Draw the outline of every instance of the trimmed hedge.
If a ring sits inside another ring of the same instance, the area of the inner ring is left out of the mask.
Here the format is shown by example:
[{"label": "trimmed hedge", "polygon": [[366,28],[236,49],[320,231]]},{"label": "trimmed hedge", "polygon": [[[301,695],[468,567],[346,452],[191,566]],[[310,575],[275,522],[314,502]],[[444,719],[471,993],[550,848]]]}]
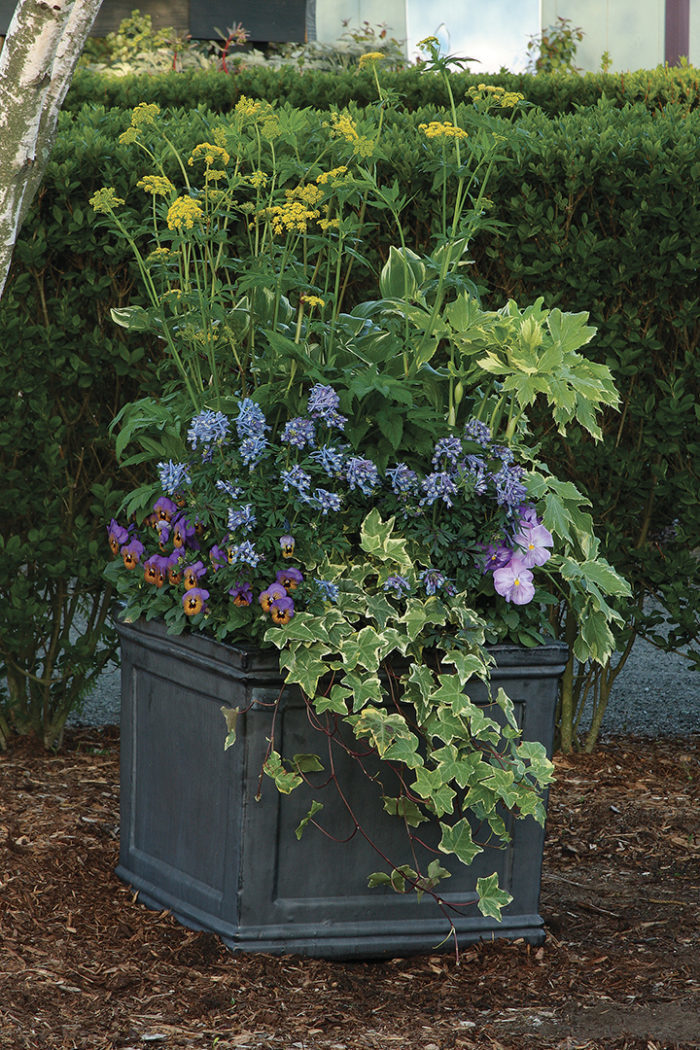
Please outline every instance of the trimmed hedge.
[{"label": "trimmed hedge", "polygon": [[[590,352],[613,369],[623,400],[622,412],[605,418],[605,444],[541,433],[544,454],[591,496],[607,557],[634,583],[635,607],[629,613],[630,639],[640,627],[654,636],[654,617],[642,617],[643,600],[652,593],[662,601],[672,627],[667,645],[681,644],[698,631],[698,562],[691,554],[700,534],[698,391],[700,220],[695,191],[700,173],[700,111],[676,104],[651,113],[645,104],[620,108],[602,99],[594,106],[552,119],[534,108],[513,124],[493,118],[504,150],[489,187],[492,218],[504,225],[474,243],[472,276],[486,287],[489,305],[498,306],[510,295],[522,304],[544,295],[545,306],[588,311],[599,332]],[[116,142],[130,115],[95,105],[61,115],[58,140],[38,198],[25,224],[0,309],[0,466],[6,484],[0,519],[0,654],[13,690],[0,712],[51,740],[60,738],[61,717],[75,704],[110,653],[113,637],[103,628],[103,526],[114,511],[124,479],[117,470],[107,428],[122,404],[141,393],[156,392],[156,351],[111,324],[109,307],[139,303],[140,289],[131,259],[97,223],[87,201],[98,186],[113,185],[118,195],[135,201],[134,183],[143,173],[140,151]],[[434,194],[421,138],[408,130],[436,114],[429,106],[415,113],[385,112],[381,164],[393,172],[409,202],[403,215],[407,244],[420,251],[431,244]],[[169,113],[170,135],[186,151],[223,118],[201,106]],[[379,211],[371,239],[378,266],[396,236]],[[376,290],[376,281],[358,268],[344,304]],[[92,649],[74,616],[79,609],[99,627]],[[375,110],[357,118],[374,123]]]},{"label": "trimmed hedge", "polygon": [[[163,108],[190,107],[194,98],[203,109],[222,114],[231,110],[242,95],[293,105],[299,108],[342,108],[353,103],[361,107],[376,105],[376,87],[371,71],[356,69],[340,72],[300,71],[290,66],[275,70],[257,65],[228,75],[217,70],[110,77],[84,70],[78,70],[63,107],[76,113],[83,104],[97,103],[109,108],[132,108],[142,101],[155,102]],[[653,111],[675,104],[694,110],[700,102],[700,79],[695,67],[660,67],[656,69],[619,74],[493,74],[455,73],[449,78],[456,101],[466,98],[469,88],[484,82],[522,93],[529,102],[551,116],[570,113],[580,108],[595,106],[602,97],[611,100],[617,108],[640,102]],[[413,69],[381,72],[382,87],[398,94],[400,109],[411,112],[426,106],[440,109],[449,106],[442,79]]]}]

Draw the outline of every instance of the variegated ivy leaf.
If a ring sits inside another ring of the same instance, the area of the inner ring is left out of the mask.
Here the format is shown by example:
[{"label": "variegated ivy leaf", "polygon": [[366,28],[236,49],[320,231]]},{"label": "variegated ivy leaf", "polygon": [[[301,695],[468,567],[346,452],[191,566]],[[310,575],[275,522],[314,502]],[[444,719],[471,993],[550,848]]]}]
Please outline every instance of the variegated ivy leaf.
[{"label": "variegated ivy leaf", "polygon": [[324,768],[318,756],[314,754],[298,753],[292,757],[291,763],[296,771],[303,774],[309,772],[323,771]]},{"label": "variegated ivy leaf", "polygon": [[289,794],[297,787],[303,783],[302,777],[298,773],[288,771],[283,767],[281,756],[273,749],[263,767],[264,773],[273,779],[279,792],[283,794]]},{"label": "variegated ivy leaf", "polygon": [[471,827],[467,818],[462,818],[453,825],[447,825],[440,821],[442,836],[438,847],[441,852],[455,854],[461,862],[467,866],[471,864],[475,857],[483,851],[482,847],[473,841]]},{"label": "variegated ivy leaf", "polygon": [[343,647],[343,662],[348,668],[352,669],[359,666],[375,672],[380,662],[380,654],[382,647],[382,638],[375,629],[369,625],[364,627],[351,638],[347,639]]},{"label": "variegated ivy leaf", "polygon": [[234,744],[236,739],[236,728],[238,718],[241,712],[239,707],[233,708],[229,708],[222,706],[220,709],[226,722],[227,734],[224,744],[225,751]]},{"label": "variegated ivy leaf", "polygon": [[488,668],[484,660],[480,655],[461,652],[456,650],[452,650],[445,654],[443,662],[451,664],[455,666],[460,683],[463,687],[474,675],[485,681],[488,677]]},{"label": "variegated ivy leaf", "polygon": [[403,865],[392,870],[390,874],[382,872],[373,872],[368,878],[368,888],[375,888],[381,886],[389,886],[397,893],[406,893],[406,880],[413,881],[417,879],[417,872],[408,865]]},{"label": "variegated ivy leaf", "polygon": [[418,747],[418,742],[408,726],[404,718],[399,714],[390,714],[379,708],[368,706],[363,709],[359,715],[350,717],[347,721],[352,725],[356,738],[368,737],[380,757],[385,757],[388,750],[396,741],[415,742],[414,750]]},{"label": "variegated ivy leaf", "polygon": [[350,671],[343,674],[342,683],[352,697],[352,708],[355,713],[360,710],[368,703],[381,703],[384,693],[379,678],[376,674],[367,674]]},{"label": "variegated ivy leaf", "polygon": [[456,792],[444,781],[440,770],[429,770],[423,767],[418,769],[412,789],[419,797],[423,798],[438,817],[453,812]]},{"label": "variegated ivy leaf", "polygon": [[502,917],[501,912],[513,899],[511,894],[499,888],[497,872],[490,876],[477,879],[476,890],[479,898],[477,905],[482,915],[501,921]]},{"label": "variegated ivy leaf", "polygon": [[348,703],[353,697],[352,691],[349,689],[336,683],[332,685],[328,693],[321,692],[312,697],[314,708],[319,715],[328,712],[339,714],[345,716],[348,712]]},{"label": "variegated ivy leaf", "polygon": [[432,890],[441,880],[451,877],[451,873],[441,865],[437,859],[433,859],[428,866],[427,876],[422,876],[417,879],[415,887],[418,901],[420,901],[424,893]]},{"label": "variegated ivy leaf", "polygon": [[403,820],[410,826],[414,827],[426,822],[429,818],[425,815],[417,804],[404,796],[396,797],[383,796],[383,803],[385,811],[393,816],[397,816]]},{"label": "variegated ivy leaf", "polygon": [[396,623],[405,624],[408,636],[411,641],[415,641],[419,636],[427,624],[438,625],[444,625],[446,618],[445,608],[441,601],[432,595],[425,601],[409,598],[406,604],[406,610],[403,616]]},{"label": "variegated ivy leaf", "polygon": [[365,552],[381,561],[394,563],[398,569],[407,572],[411,570],[413,564],[408,552],[405,538],[393,536],[395,520],[394,516],[384,523],[377,509],[373,508],[366,517],[361,525],[360,544]]},{"label": "variegated ivy leaf", "polygon": [[306,827],[316,814],[324,808],[322,803],[321,803],[314,799],[308,812],[302,819],[295,830],[296,839],[300,840]]}]

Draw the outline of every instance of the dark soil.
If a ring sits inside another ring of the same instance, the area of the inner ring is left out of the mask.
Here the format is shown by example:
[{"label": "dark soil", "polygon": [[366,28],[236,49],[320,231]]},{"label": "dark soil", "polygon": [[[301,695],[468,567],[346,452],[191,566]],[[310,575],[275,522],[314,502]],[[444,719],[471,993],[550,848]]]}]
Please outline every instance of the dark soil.
[{"label": "dark soil", "polygon": [[0,1047],[4,1050],[161,1050],[361,1050],[492,1050],[686,1050],[700,1047],[700,823],[698,816],[700,736],[676,741],[617,737],[603,742],[594,756],[557,757],[557,782],[552,791],[541,898],[549,935],[543,947],[498,942],[464,947],[458,966],[453,952],[373,963],[344,963],[262,955],[231,955],[213,935],[184,930],[166,913],[149,912],[114,874],[118,850],[118,730],[71,730],[63,753],[49,756],[25,740],[0,757]]}]

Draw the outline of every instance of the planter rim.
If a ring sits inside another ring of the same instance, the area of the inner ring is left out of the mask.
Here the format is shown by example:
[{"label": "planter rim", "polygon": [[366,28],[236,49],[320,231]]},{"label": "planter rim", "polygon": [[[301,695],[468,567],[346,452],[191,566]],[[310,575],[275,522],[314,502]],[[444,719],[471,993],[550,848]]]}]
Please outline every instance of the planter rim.
[{"label": "planter rim", "polygon": [[[204,633],[186,632],[177,635],[169,633],[165,622],[159,619],[149,620],[141,619],[134,622],[117,621],[115,626],[122,642],[131,642],[158,649],[169,649],[194,662],[204,661],[219,663],[225,662],[235,673],[257,672],[280,677],[277,650],[220,641]],[[553,640],[530,649],[513,643],[501,643],[485,647],[494,657],[496,666],[506,676],[539,674],[558,676],[563,672],[568,660],[569,650],[565,642]]]}]

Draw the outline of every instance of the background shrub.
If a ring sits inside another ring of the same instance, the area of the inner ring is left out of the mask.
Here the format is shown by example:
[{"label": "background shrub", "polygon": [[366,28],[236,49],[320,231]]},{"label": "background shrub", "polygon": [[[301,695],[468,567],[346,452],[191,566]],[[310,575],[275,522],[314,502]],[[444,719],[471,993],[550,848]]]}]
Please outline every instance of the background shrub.
[{"label": "background shrub", "polygon": [[[635,599],[620,646],[623,661],[638,631],[665,647],[680,646],[698,633],[698,563],[692,552],[698,538],[698,275],[700,222],[694,190],[700,173],[700,115],[687,95],[682,103],[621,105],[598,94],[596,104],[568,112],[532,109],[512,124],[492,118],[503,149],[489,189],[491,229],[474,241],[470,274],[483,288],[486,305],[498,307],[510,296],[523,304],[543,295],[546,306],[589,311],[599,334],[589,350],[612,369],[623,399],[622,411],[604,418],[605,443],[541,432],[543,454],[557,474],[567,473],[592,499],[605,556],[633,583]],[[0,547],[6,571],[0,579],[0,655],[10,687],[3,701],[0,734],[14,728],[39,731],[48,744],[58,740],[64,719],[113,650],[102,578],[104,526],[119,502],[119,488],[131,486],[117,471],[107,428],[122,404],[143,393],[157,393],[158,350],[112,325],[109,308],[142,301],[132,262],[96,223],[87,199],[104,184],[128,201],[143,170],[137,151],[117,143],[131,112],[94,105],[95,96],[128,106],[145,98],[167,104],[203,99],[195,108],[174,108],[169,115],[169,133],[184,152],[206,137],[242,92],[254,95],[273,83],[309,107],[329,85],[346,83],[341,77],[255,70],[235,77],[201,73],[115,81],[82,74],[72,91],[72,108],[62,114],[57,144],[36,203],[24,226],[0,312],[0,412],[3,418],[0,458],[6,489],[0,520]],[[440,101],[425,98],[439,83],[427,77],[420,107],[385,111],[380,165],[393,174],[406,203],[403,213],[406,242],[419,252],[430,248],[438,212],[428,207],[435,191],[423,148],[408,127],[440,116]],[[587,668],[565,690],[566,717],[573,728],[587,689],[600,718],[619,663],[602,670]],[[376,212],[368,255],[378,270],[396,236],[387,215]],[[344,306],[376,290],[376,276],[356,267]],[[669,73],[648,73],[646,86],[663,84],[667,94],[681,82]],[[352,104],[359,126],[376,122],[376,111]],[[363,74],[353,73],[354,97],[365,102]],[[92,84],[93,103],[76,110],[76,99]],[[514,88],[524,81],[510,77],[498,81]],[[611,85],[616,78],[593,78],[597,84]],[[541,89],[547,77],[528,78]],[[558,92],[570,78],[557,77]],[[647,598],[660,602],[650,613]]]}]

